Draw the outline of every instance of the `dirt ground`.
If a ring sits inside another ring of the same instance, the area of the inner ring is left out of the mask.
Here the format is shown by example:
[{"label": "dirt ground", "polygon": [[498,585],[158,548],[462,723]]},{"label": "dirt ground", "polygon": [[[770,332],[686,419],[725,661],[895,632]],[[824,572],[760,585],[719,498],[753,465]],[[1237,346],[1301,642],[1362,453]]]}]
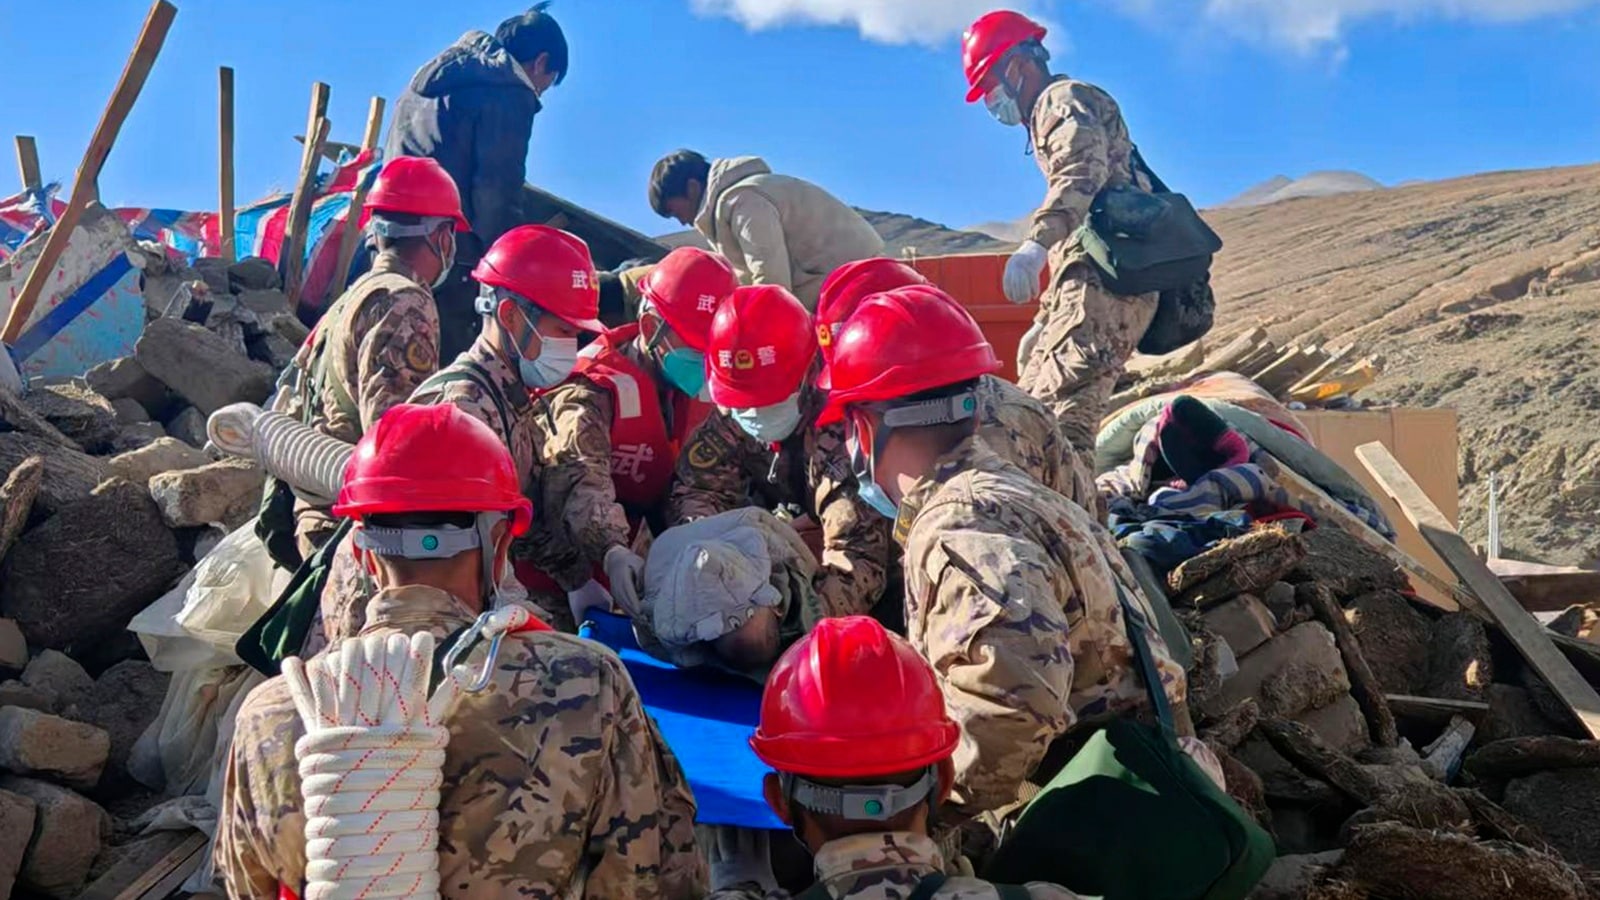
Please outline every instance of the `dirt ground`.
[{"label": "dirt ground", "polygon": [[1600,533],[1592,525],[1600,511],[1600,165],[1468,177],[1384,191],[1284,202],[1261,208],[1210,211],[1206,215],[1227,243],[1212,274],[1218,300],[1216,346],[1259,322],[1279,345],[1310,342],[1334,348],[1356,341],[1366,353],[1385,357],[1385,374],[1362,398],[1375,403],[1455,407],[1460,417],[1461,528],[1470,541],[1485,542],[1489,474],[1499,473],[1504,555],[1559,564],[1590,565],[1600,561]]}]

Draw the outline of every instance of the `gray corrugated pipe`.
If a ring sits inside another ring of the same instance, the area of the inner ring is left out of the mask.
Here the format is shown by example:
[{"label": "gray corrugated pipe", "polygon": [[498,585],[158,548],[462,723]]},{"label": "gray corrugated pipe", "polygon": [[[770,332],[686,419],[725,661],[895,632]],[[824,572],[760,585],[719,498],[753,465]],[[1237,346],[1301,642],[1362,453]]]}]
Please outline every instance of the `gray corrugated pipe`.
[{"label": "gray corrugated pipe", "polygon": [[289,416],[246,403],[236,403],[219,409],[207,421],[207,432],[209,440],[230,455],[256,459],[269,474],[282,480],[308,499],[331,502],[338,495],[345,467],[354,450],[354,445],[330,437]]}]

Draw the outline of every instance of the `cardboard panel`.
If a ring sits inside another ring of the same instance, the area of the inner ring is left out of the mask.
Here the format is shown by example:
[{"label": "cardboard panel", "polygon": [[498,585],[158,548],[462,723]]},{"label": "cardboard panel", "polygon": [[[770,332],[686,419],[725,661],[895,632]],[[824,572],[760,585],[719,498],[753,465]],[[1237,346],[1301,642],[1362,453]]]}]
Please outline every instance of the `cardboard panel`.
[{"label": "cardboard panel", "polygon": [[[1385,410],[1339,411],[1313,410],[1295,412],[1306,426],[1315,445],[1363,484],[1382,507],[1399,534],[1398,545],[1435,574],[1453,584],[1457,579],[1355,457],[1355,447],[1374,441],[1382,442],[1396,457],[1455,527],[1459,523],[1458,443],[1457,418],[1455,410],[1399,407]],[[1421,588],[1418,593],[1432,593]]]}]

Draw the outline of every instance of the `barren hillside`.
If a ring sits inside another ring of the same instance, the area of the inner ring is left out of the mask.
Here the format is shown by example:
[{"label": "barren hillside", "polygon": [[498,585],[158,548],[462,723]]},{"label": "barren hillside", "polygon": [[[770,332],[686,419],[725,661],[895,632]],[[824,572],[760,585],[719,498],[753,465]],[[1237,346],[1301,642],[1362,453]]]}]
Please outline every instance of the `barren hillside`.
[{"label": "barren hillside", "polygon": [[1489,472],[1498,471],[1502,488],[1502,537],[1506,555],[1589,566],[1600,557],[1600,383],[1600,165],[1584,167],[1492,174],[1383,191],[1289,201],[1265,207],[1209,211],[1207,216],[1228,243],[1213,274],[1219,300],[1216,340],[1224,340],[1260,321],[1278,342],[1310,341],[1338,347],[1352,340],[1387,359],[1386,374],[1366,396],[1373,401],[1455,407],[1461,419],[1462,519],[1469,539],[1484,540]]}]

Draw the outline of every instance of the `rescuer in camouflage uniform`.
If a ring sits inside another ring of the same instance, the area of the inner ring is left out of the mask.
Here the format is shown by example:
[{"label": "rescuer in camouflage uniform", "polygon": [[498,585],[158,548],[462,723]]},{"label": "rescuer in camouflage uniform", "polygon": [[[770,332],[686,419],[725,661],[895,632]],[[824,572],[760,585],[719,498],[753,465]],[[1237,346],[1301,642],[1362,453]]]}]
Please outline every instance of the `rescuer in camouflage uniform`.
[{"label": "rescuer in camouflage uniform", "polygon": [[543,512],[583,561],[578,575],[560,586],[574,592],[597,571],[604,570],[614,599],[633,616],[640,611],[639,585],[643,560],[632,548],[641,528],[656,532],[666,528],[666,505],[678,451],[690,432],[714,410],[702,400],[707,342],[713,312],[739,284],[731,266],[721,256],[696,248],[677,248],[640,280],[639,322],[611,330],[583,350],[575,375],[543,396],[553,424],[541,456],[544,464]]},{"label": "rescuer in camouflage uniform", "polygon": [[[598,297],[587,247],[577,237],[543,225],[515,227],[494,244],[473,272],[485,291],[478,303],[483,322],[478,338],[456,361],[420,386],[412,399],[418,403],[449,403],[488,425],[510,450],[525,494],[537,497],[541,483],[539,448],[550,440],[553,423],[549,410],[538,395],[530,395],[530,382],[564,378],[576,361],[575,337],[581,332],[597,329]],[[322,600],[323,630],[330,640],[352,636],[361,630],[369,590],[350,554],[342,551],[336,556]],[[549,516],[536,516],[528,536],[513,545],[519,573],[531,567],[558,580],[587,580],[587,569],[570,543],[559,540]],[[568,632],[575,629],[562,594],[530,576],[522,580],[530,601],[551,623]],[[538,369],[531,361],[547,361],[553,368]],[[522,590],[509,584],[506,593],[516,597]],[[575,287],[580,274],[589,288]]]},{"label": "rescuer in camouflage uniform", "polygon": [[[1092,200],[1106,187],[1135,180],[1131,139],[1117,103],[1099,87],[1050,73],[1042,26],[1016,13],[998,10],[978,19],[963,36],[963,62],[969,85],[968,102],[983,98],[993,116],[1004,125],[1027,125],[1033,153],[1048,184],[1045,198],[1031,219],[1028,236],[1005,267],[1005,294],[1013,303],[1025,303],[1037,294],[1039,281],[1047,263],[1051,276],[1030,336],[1024,342],[1032,351],[1018,361],[1021,387],[1050,406],[1081,465],[1090,473],[1096,434],[1119,375],[1156,313],[1158,295],[1121,296],[1108,291],[1074,235],[1087,219]],[[1140,176],[1138,187],[1151,186]]]},{"label": "rescuer in camouflage uniform", "polygon": [[[1150,705],[1124,627],[1120,597],[1148,606],[1110,537],[1082,508],[1047,490],[998,456],[975,434],[975,383],[1000,365],[976,324],[959,304],[915,286],[873,297],[860,305],[838,336],[832,367],[832,391],[823,422],[848,421],[854,466],[864,499],[895,522],[895,537],[904,548],[907,638],[934,666],[952,715],[967,735],[955,754],[954,819],[997,811],[1015,802],[1023,779],[1047,779],[1055,773],[1039,771],[1049,748],[1078,723],[1140,713]],[[1186,677],[1152,627],[1147,634],[1182,734],[1192,730],[1184,706]]]},{"label": "rescuer in camouflage uniform", "polygon": [[814,583],[820,608],[800,610],[806,629],[822,617],[866,613],[881,597],[892,560],[889,526],[857,498],[841,427],[815,425],[827,397],[815,385],[820,360],[811,316],[793,295],[781,287],[766,285],[739,288],[719,307],[712,323],[708,358],[711,398],[724,412],[711,416],[693,433],[679,457],[668,514],[673,525],[754,504],[774,511],[786,507],[798,514],[797,529],[807,535],[821,565]]},{"label": "rescuer in camouflage uniform", "polygon": [[[455,233],[468,230],[456,186],[447,173],[433,160],[401,157],[385,165],[363,203],[379,252],[370,269],[327,308],[312,337],[301,347],[284,377],[275,408],[338,440],[354,444],[386,410],[408,398],[417,386],[439,368],[439,317],[430,286],[448,272],[455,253]],[[326,510],[297,497],[295,531],[300,555],[308,559],[338,527]]]},{"label": "rescuer in camouflage uniform", "polygon": [[[777,772],[766,776],[765,794],[769,804],[813,855],[818,884],[800,895],[801,900],[900,900],[923,891],[930,900],[1071,900],[1075,895],[1050,883],[1006,888],[970,877],[945,878],[946,861],[928,833],[935,808],[949,797],[956,774],[951,758],[960,740],[960,729],[947,713],[935,671],[909,644],[866,617],[828,619],[784,653],[766,682],[758,730],[751,742],[756,754]],[[713,900],[789,900],[790,894],[763,886],[764,874],[752,866],[722,875],[713,866]]]},{"label": "rescuer in camouflage uniform", "polygon": [[[1091,509],[1097,494],[1089,474],[1081,469],[1061,434],[1051,410],[1012,383],[995,375],[982,376],[977,392],[980,436],[1003,458],[1018,466],[1040,483]],[[817,312],[817,332],[825,364],[831,361],[835,337],[861,301],[874,294],[915,285],[932,287],[931,282],[905,262],[886,258],[877,258],[846,264],[831,274],[823,285]]]},{"label": "rescuer in camouflage uniform", "polygon": [[[492,661],[485,641],[468,648],[462,658],[473,673],[488,666],[493,675],[485,691],[463,693],[450,712],[438,817],[440,894],[452,900],[514,896],[696,898],[704,895],[707,871],[693,839],[695,803],[677,761],[662,742],[619,658],[599,644],[552,632],[542,624],[507,636]],[[381,588],[369,604],[364,635],[431,633],[441,642],[465,629],[493,597],[490,574],[504,568],[512,536],[525,530],[532,513],[509,454],[490,429],[453,407],[400,405],[362,437],[335,511],[356,518],[362,564]],[[214,855],[231,897],[276,900],[281,886],[303,896],[306,880],[306,817],[294,744],[306,733],[284,678],[278,676],[253,690],[241,707],[226,770]],[[430,547],[451,539],[463,550],[401,557],[408,547]]]}]

